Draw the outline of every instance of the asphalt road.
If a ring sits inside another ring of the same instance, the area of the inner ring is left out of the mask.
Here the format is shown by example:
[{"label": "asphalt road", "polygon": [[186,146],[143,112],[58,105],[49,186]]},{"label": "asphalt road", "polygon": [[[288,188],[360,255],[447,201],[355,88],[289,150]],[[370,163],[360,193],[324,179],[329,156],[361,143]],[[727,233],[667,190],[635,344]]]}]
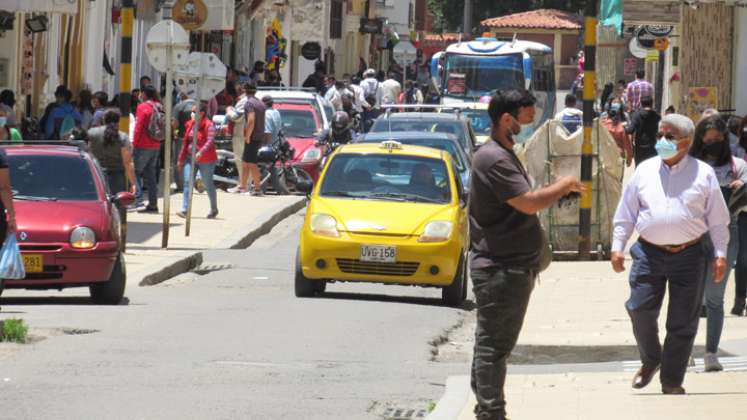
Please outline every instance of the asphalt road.
[{"label": "asphalt road", "polygon": [[[2,314],[25,318],[40,341],[26,346],[0,345],[0,419],[351,419],[416,418],[441,397],[447,376],[469,374],[468,361],[433,362],[431,343],[464,318],[465,310],[440,306],[440,290],[357,284],[331,284],[324,296],[311,299],[296,299],[293,294],[294,261],[302,215],[297,213],[246,250],[207,252],[202,272],[185,274],[158,286],[127,289],[129,304],[115,307],[96,307],[76,297],[28,298],[29,292],[5,292]],[[78,295],[85,296],[88,290],[79,290]]]}]

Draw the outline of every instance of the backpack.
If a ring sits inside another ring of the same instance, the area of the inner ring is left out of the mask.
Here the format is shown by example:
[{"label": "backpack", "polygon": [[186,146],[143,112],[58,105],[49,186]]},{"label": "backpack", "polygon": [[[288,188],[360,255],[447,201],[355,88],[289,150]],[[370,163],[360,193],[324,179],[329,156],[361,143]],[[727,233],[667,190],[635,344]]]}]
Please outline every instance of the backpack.
[{"label": "backpack", "polygon": [[149,103],[153,109],[147,129],[149,136],[155,140],[160,141],[165,141],[165,131],[166,127],[165,114],[163,108],[160,104],[153,102]]},{"label": "backpack", "polygon": [[364,89],[364,97],[367,103],[368,102],[372,106],[376,104],[377,100],[377,95],[376,95],[379,88],[379,84],[376,80],[376,84],[372,90],[371,91],[370,85],[371,87],[370,83],[366,83],[366,89]]}]

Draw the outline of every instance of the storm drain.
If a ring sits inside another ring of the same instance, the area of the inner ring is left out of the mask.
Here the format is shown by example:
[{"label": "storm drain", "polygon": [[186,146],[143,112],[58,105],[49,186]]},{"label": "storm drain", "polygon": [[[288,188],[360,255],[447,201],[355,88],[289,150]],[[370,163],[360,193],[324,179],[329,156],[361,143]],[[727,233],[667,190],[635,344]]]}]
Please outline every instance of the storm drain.
[{"label": "storm drain", "polygon": [[65,335],[82,335],[91,334],[99,332],[99,330],[91,329],[87,329],[67,328],[63,328],[62,331]]},{"label": "storm drain", "polygon": [[192,272],[201,276],[209,274],[213,272],[228,270],[233,269],[233,264],[227,263],[220,263],[216,264],[210,264],[202,265],[192,270]]},{"label": "storm drain", "polygon": [[401,408],[387,408],[383,414],[383,418],[387,420],[402,420],[419,419],[423,419],[428,415],[427,410],[423,409]]}]

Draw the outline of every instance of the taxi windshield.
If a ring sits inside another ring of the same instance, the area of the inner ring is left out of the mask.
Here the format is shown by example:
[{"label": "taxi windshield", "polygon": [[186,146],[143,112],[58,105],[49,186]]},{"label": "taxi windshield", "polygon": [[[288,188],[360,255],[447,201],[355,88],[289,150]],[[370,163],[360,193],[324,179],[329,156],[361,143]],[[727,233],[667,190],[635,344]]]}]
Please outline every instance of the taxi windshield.
[{"label": "taxi windshield", "polygon": [[443,204],[449,203],[451,199],[449,173],[445,164],[442,160],[422,157],[391,154],[338,154],[330,162],[320,189],[320,195],[326,197],[339,197],[370,200],[378,200]]}]

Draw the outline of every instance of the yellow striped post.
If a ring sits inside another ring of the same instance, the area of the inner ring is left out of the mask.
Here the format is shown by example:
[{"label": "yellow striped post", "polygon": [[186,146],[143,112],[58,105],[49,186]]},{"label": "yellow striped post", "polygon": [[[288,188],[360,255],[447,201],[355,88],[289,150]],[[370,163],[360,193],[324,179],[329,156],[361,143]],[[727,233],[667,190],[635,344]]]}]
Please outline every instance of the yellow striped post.
[{"label": "yellow striped post", "polygon": [[579,242],[578,246],[579,260],[589,260],[591,251],[591,224],[593,193],[592,171],[593,155],[592,137],[593,133],[593,124],[595,113],[594,108],[596,85],[596,55],[597,33],[597,15],[598,7],[597,0],[588,1],[585,9],[584,46],[584,55],[585,59],[584,68],[583,109],[583,130],[584,138],[582,146],[581,171],[581,180],[587,189],[580,199],[579,228]]},{"label": "yellow striped post", "polygon": [[[119,125],[120,132],[129,133],[131,101],[132,57],[133,46],[132,39],[134,23],[134,0],[123,0],[121,12],[121,29],[122,33],[119,78],[120,91],[119,98],[119,106],[121,114]],[[126,247],[127,239],[127,221],[126,212],[123,212],[125,217],[121,221],[123,251]]]}]

